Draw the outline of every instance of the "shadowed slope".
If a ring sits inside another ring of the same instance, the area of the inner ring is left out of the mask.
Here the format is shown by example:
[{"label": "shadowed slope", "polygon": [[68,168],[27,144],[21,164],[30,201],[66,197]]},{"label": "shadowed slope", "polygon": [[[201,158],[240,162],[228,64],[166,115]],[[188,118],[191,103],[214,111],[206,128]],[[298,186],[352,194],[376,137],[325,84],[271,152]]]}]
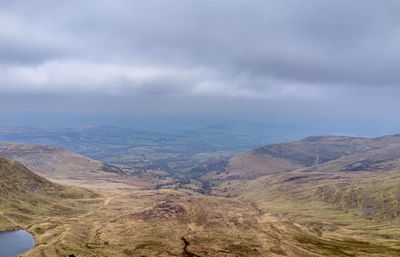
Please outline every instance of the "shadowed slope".
[{"label": "shadowed slope", "polygon": [[35,174],[19,163],[15,161],[0,157],[0,196],[1,200],[0,205],[0,229],[12,228],[21,225],[26,225],[33,221],[37,218],[42,216],[67,215],[79,213],[83,211],[74,204],[70,199],[87,198],[91,198],[98,195],[85,189],[64,186],[53,183]]}]

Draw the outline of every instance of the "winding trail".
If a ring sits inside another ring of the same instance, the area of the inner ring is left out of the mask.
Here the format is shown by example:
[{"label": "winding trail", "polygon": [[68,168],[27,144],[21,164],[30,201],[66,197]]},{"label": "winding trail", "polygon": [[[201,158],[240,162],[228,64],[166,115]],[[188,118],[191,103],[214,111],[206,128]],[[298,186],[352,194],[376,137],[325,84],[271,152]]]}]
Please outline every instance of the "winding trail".
[{"label": "winding trail", "polygon": [[113,199],[117,197],[115,195],[114,197],[110,197],[104,202],[103,207],[109,204],[109,202]]},{"label": "winding trail", "polygon": [[80,218],[88,216],[95,213],[96,211],[100,210],[109,204],[111,201],[112,200],[118,196],[112,196],[114,197],[110,197],[105,200],[103,204],[104,205],[99,206],[95,211],[92,211],[82,215],[78,216]]}]

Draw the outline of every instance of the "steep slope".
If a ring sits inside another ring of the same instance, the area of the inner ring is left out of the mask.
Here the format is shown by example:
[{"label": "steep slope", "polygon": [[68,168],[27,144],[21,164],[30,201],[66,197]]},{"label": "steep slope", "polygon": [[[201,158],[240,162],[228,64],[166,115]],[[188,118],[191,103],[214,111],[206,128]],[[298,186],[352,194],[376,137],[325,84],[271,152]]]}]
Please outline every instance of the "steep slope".
[{"label": "steep slope", "polygon": [[333,169],[335,171],[358,171],[377,168],[384,170],[389,168],[400,167],[400,136],[396,135],[369,139],[371,138],[340,137],[336,136],[321,136],[309,137],[299,141],[278,144],[268,145],[229,159],[227,161],[205,167],[200,173],[206,174],[203,178],[210,179],[251,179],[266,175],[291,171],[304,168],[308,171],[328,171]]},{"label": "steep slope", "polygon": [[83,212],[83,210],[74,203],[70,199],[87,198],[92,198],[98,195],[85,189],[64,186],[53,183],[35,174],[18,162],[1,157],[0,158],[0,229],[4,229],[30,223],[38,217],[45,216],[62,215],[68,215]]},{"label": "steep slope", "polygon": [[18,193],[25,194],[37,192],[41,193],[50,194],[64,189],[64,187],[60,185],[55,184],[39,176],[30,171],[23,165],[15,161],[0,157],[0,194],[4,197],[9,197]]},{"label": "steep slope", "polygon": [[312,213],[316,213],[316,209],[321,209],[328,208],[368,218],[391,221],[396,220],[400,217],[400,204],[398,196],[400,193],[400,170],[381,172],[382,173],[366,172],[359,172],[345,173],[337,172],[327,173],[313,172],[315,173],[295,172],[291,172],[264,176],[254,180],[241,180],[225,182],[215,189],[215,193],[222,195],[237,196],[244,197],[261,205],[265,205],[270,211],[275,208],[284,208],[276,212],[281,214],[291,212],[296,213],[300,209]]},{"label": "steep slope", "polygon": [[361,152],[344,156],[340,158],[315,166],[306,169],[303,171],[317,172],[327,172],[344,171],[348,172],[361,171],[386,171],[400,168],[400,147],[399,136],[387,136],[385,137],[375,138],[369,140],[372,147]]},{"label": "steep slope", "polygon": [[21,162],[28,168],[37,174],[57,183],[87,187],[92,189],[111,190],[128,190],[137,187],[149,187],[153,186],[153,182],[134,177],[121,176],[122,170],[112,165],[105,165],[98,161],[89,158],[66,150],[61,148],[46,145],[42,145],[19,143],[0,143],[0,155]]},{"label": "steep slope", "polygon": [[[273,214],[283,218],[288,218],[305,227],[318,238],[335,244],[330,247],[337,247],[337,254],[341,250],[347,250],[341,256],[369,256],[365,249],[369,248],[373,243],[376,256],[382,256],[391,255],[380,247],[386,247],[392,251],[394,256],[400,239],[399,221],[400,213],[400,137],[396,135],[370,139],[334,138],[335,143],[329,142],[333,138],[312,138],[312,142],[319,142],[324,144],[310,144],[308,139],[288,144],[263,147],[267,156],[266,160],[270,159],[271,153],[277,157],[276,151],[284,159],[294,162],[296,158],[310,167],[302,168],[261,176],[255,179],[239,179],[232,177],[214,184],[213,193],[217,195],[236,198],[247,201],[261,211]],[[316,245],[309,239],[303,239],[304,245],[325,256],[337,256],[328,252],[328,246],[323,244]],[[312,158],[305,158],[319,152],[325,159],[318,164],[312,164]],[[350,245],[356,241],[363,242],[364,246]],[[338,242],[344,238],[348,245]],[[307,165],[305,160],[309,160]]]},{"label": "steep slope", "polygon": [[264,175],[290,171],[296,169],[308,167],[336,159],[348,154],[359,152],[368,147],[368,139],[345,137],[310,137],[300,141],[278,144],[268,145],[229,159],[217,165],[209,165],[202,173],[207,173],[205,177],[215,179],[238,179],[255,178]]},{"label": "steep slope", "polygon": [[95,174],[101,171],[102,167],[102,163],[72,152],[66,150],[61,148],[45,145],[41,145],[18,143],[0,143],[0,155],[18,161],[22,163],[31,170],[40,175],[53,179],[62,179],[74,176],[79,176],[87,174]]},{"label": "steep slope", "polygon": [[[290,199],[300,202],[318,201],[334,205],[342,210],[349,211],[349,210],[363,214],[374,215],[381,218],[394,218],[400,215],[400,204],[396,198],[400,193],[400,140],[400,135],[395,135],[369,139],[341,137],[311,137],[300,141],[282,144],[266,146],[237,157],[230,159],[225,168],[229,175],[240,169],[243,173],[240,178],[249,179],[254,175],[255,167],[267,172],[274,168],[274,173],[267,173],[255,180],[244,181],[230,176],[227,183],[223,183],[219,190],[231,192],[241,187],[245,188],[243,192],[253,192],[257,194],[262,191],[276,199],[284,197],[286,202]],[[293,164],[292,169],[275,169],[277,160],[283,160]],[[210,179],[221,179],[217,176]],[[306,168],[297,168],[301,166]]]},{"label": "steep slope", "polygon": [[[270,213],[281,218],[287,218],[307,228],[315,237],[324,242],[323,244],[314,242],[308,238],[301,239],[303,246],[325,256],[369,256],[373,252],[372,256],[398,256],[398,244],[400,240],[399,220],[400,214],[400,170],[380,172],[322,172],[292,172],[269,175],[261,177],[255,180],[239,180],[226,182],[214,189],[213,193],[222,196],[227,196],[240,199],[250,203],[262,212]],[[330,253],[328,249],[337,249]],[[360,243],[354,244],[357,240]]]}]

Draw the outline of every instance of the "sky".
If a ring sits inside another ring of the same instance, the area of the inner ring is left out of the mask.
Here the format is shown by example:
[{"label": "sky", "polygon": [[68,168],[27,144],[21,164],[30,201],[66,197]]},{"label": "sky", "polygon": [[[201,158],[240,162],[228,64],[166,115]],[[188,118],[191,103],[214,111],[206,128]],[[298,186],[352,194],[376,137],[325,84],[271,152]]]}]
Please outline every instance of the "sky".
[{"label": "sky", "polygon": [[400,71],[400,2],[395,0],[338,0],[334,1],[314,0],[201,0],[76,0],[62,1],[40,0],[35,1],[1,0],[0,5],[0,106],[4,121],[6,116],[21,117],[28,113],[39,116],[43,113],[81,115],[104,114],[111,115],[189,115],[252,116],[287,123],[307,123],[311,126],[322,126],[321,122],[340,123],[345,127],[346,123],[363,124],[370,122],[393,131],[397,129],[395,120],[400,120]]}]

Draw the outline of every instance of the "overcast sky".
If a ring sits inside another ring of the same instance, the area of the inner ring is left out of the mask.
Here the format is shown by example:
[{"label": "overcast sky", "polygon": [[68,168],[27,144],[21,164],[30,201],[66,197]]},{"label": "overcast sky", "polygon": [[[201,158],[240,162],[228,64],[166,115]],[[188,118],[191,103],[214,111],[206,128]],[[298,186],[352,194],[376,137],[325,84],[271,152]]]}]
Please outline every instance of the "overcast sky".
[{"label": "overcast sky", "polygon": [[235,111],[289,115],[344,115],[358,117],[377,117],[384,115],[399,119],[400,97],[400,2],[396,0],[338,0],[332,1],[316,0],[294,1],[284,0],[125,0],[33,1],[1,0],[0,5],[0,106],[4,111],[13,110],[61,111],[68,112],[90,111],[159,113],[198,112],[223,114]]}]

